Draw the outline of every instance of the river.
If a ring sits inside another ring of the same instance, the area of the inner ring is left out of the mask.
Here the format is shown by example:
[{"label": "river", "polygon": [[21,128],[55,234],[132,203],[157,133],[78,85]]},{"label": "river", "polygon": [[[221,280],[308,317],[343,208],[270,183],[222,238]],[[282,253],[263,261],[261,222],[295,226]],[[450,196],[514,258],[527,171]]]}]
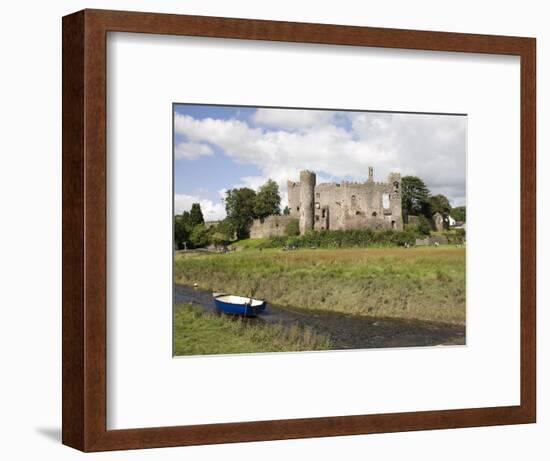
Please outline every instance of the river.
[{"label": "river", "polygon": [[[269,303],[265,313],[250,321],[273,323],[280,323],[288,326],[297,323],[303,326],[309,326],[316,332],[330,336],[333,349],[358,349],[448,345],[465,345],[465,327],[461,325],[446,324],[423,321],[368,317],[329,312],[325,313],[308,311],[301,309],[277,306]],[[174,303],[191,303],[201,307],[207,311],[215,311],[211,292],[183,285],[175,284],[174,289]]]}]

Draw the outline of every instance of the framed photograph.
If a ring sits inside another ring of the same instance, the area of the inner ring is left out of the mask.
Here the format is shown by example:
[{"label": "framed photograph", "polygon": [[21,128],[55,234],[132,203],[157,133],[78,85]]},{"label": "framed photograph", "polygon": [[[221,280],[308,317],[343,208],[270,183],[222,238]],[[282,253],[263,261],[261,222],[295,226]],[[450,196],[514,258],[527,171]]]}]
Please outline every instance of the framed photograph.
[{"label": "framed photograph", "polygon": [[83,451],[96,451],[528,423],[536,420],[536,200],[535,39],[527,38],[98,10],[84,10],[63,18],[63,443]]}]

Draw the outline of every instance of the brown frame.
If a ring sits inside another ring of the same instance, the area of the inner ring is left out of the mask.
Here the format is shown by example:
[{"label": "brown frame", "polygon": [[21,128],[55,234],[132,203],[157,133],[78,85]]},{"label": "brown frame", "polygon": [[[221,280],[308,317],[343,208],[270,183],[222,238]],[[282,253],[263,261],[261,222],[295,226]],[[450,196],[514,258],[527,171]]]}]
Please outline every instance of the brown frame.
[{"label": "brown frame", "polygon": [[[83,10],[63,18],[63,340],[62,443],[83,451],[94,451],[300,438],[525,423],[535,422],[536,416],[536,132],[535,124],[536,110],[536,43],[534,38],[498,36],[239,19],[99,10]],[[521,59],[521,405],[517,406],[280,420],[118,430],[106,430],[106,115],[106,37],[108,31],[146,33],[325,44],[514,55]]]}]

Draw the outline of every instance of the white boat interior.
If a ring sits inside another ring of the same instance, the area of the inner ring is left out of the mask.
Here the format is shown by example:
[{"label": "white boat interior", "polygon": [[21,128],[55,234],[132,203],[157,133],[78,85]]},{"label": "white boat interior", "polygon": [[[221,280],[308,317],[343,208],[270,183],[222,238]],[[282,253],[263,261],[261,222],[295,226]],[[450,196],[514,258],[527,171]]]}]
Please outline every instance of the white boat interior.
[{"label": "white boat interior", "polygon": [[251,305],[252,307],[256,307],[260,306],[263,302],[262,300],[232,295],[223,295],[215,297],[220,301],[232,304],[242,305],[247,304]]}]

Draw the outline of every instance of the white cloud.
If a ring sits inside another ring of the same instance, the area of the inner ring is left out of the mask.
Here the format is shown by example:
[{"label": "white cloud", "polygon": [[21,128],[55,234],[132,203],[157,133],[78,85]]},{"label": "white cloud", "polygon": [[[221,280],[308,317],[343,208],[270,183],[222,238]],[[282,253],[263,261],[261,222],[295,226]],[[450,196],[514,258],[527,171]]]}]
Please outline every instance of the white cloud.
[{"label": "white cloud", "polygon": [[174,199],[174,210],[175,214],[180,214],[184,211],[189,211],[193,203],[198,203],[200,204],[203,215],[205,221],[215,221],[224,219],[226,215],[225,210],[225,206],[221,203],[215,203],[208,199],[201,198],[197,196],[182,194],[175,194]]},{"label": "white cloud", "polygon": [[261,172],[261,176],[241,178],[243,185],[255,188],[270,178],[278,183],[282,192],[286,191],[286,179],[297,180],[299,171],[307,168],[336,178],[349,177],[358,181],[366,180],[369,166],[374,166],[375,180],[384,181],[390,172],[397,171],[405,175],[417,175],[425,181],[433,193],[446,193],[455,206],[464,203],[465,181],[466,117],[418,114],[371,113],[258,109],[252,117],[254,121],[260,120],[263,124],[278,128],[253,127],[243,121],[233,119],[225,120],[209,118],[198,120],[186,115],[176,114],[175,131],[194,143],[208,143],[219,146],[228,156],[238,163],[255,165]]},{"label": "white cloud", "polygon": [[184,158],[189,160],[193,160],[198,158],[202,156],[211,156],[214,152],[212,148],[208,145],[203,143],[193,142],[181,142],[176,145],[175,152],[175,158],[178,159]]},{"label": "white cloud", "polygon": [[302,129],[320,125],[329,124],[332,120],[334,116],[334,112],[330,111],[309,110],[295,109],[268,109],[260,108],[255,111],[251,118],[252,121],[257,124],[275,128],[292,130],[295,129]]}]

